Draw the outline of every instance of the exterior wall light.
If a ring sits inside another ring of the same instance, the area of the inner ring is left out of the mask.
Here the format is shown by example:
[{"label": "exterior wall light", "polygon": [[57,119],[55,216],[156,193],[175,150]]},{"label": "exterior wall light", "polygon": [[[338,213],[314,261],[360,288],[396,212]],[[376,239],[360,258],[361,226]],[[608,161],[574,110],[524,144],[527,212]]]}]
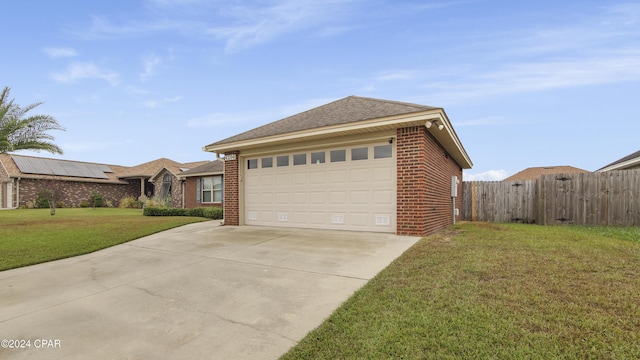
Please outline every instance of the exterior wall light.
[{"label": "exterior wall light", "polygon": [[444,129],[444,125],[438,123],[438,120],[428,120],[425,125],[427,129],[431,128],[432,125],[434,125],[439,129],[437,130],[442,130]]}]

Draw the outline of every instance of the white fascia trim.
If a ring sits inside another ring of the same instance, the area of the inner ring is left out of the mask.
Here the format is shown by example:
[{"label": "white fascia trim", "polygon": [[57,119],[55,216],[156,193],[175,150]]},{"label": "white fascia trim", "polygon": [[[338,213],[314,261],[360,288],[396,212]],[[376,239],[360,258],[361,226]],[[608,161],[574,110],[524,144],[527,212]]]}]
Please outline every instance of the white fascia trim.
[{"label": "white fascia trim", "polygon": [[329,126],[311,130],[304,130],[292,133],[234,142],[217,146],[206,146],[202,149],[209,152],[222,153],[226,150],[268,145],[273,142],[292,141],[312,136],[324,135],[328,135],[373,127],[397,125],[410,122],[424,122],[426,125],[426,120],[442,120],[442,116],[439,110],[435,113],[425,113],[408,117],[395,117],[370,120],[362,122]]},{"label": "white fascia trim", "polygon": [[609,166],[599,170],[596,172],[603,172],[615,170],[622,170],[638,165],[640,165],[640,157],[638,157],[627,161]]}]

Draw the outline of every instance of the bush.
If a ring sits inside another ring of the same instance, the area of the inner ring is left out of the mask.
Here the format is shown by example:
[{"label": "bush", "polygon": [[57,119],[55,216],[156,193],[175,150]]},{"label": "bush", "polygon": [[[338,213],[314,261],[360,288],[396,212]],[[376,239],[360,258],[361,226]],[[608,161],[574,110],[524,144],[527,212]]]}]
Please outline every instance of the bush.
[{"label": "bush", "polygon": [[138,209],[142,208],[142,202],[135,199],[136,198],[130,197],[125,197],[120,200],[119,205],[120,208],[131,208]]},{"label": "bush", "polygon": [[199,208],[190,209],[176,208],[145,207],[143,211],[143,215],[148,216],[187,216],[202,217],[212,219],[223,219],[223,212],[222,208],[215,207]]},{"label": "bush", "polygon": [[146,196],[143,200],[143,207],[168,208],[169,206],[170,201],[169,197],[163,198],[159,196],[155,196],[151,198],[146,198]]},{"label": "bush", "polygon": [[64,208],[65,206],[64,202],[60,201],[59,200],[56,204],[56,207],[59,208]]},{"label": "bush", "polygon": [[85,200],[81,202],[80,202],[79,206],[82,208],[86,208],[90,206],[89,202]]},{"label": "bush", "polygon": [[103,207],[104,203],[104,201],[102,195],[97,192],[94,192],[90,197],[89,202],[91,206],[95,208],[99,207]]},{"label": "bush", "polygon": [[38,194],[38,196],[35,204],[37,208],[49,208],[49,200],[52,196],[52,195],[51,191],[47,190],[41,190]]}]

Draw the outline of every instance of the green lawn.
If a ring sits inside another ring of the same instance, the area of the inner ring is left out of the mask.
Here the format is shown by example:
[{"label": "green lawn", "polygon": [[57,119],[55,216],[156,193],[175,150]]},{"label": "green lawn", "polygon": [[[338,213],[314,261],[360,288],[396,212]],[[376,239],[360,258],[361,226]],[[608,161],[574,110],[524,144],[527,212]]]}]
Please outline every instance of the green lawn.
[{"label": "green lawn", "polygon": [[349,299],[318,328],[309,334],[283,358],[290,359],[640,359],[640,228],[611,228],[473,223],[462,223],[445,232],[421,240]]},{"label": "green lawn", "polygon": [[203,218],[193,217],[150,217],[142,215],[142,210],[109,208],[80,208],[78,209],[56,209],[56,215],[51,216],[49,209],[12,210],[0,211],[0,270],[4,270],[88,253],[168,229],[190,223],[208,220]]}]

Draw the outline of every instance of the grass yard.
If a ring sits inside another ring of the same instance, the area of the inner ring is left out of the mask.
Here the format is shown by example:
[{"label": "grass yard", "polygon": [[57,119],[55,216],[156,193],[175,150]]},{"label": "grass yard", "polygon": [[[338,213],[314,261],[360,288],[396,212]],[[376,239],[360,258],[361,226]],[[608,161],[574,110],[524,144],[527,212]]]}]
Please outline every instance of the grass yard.
[{"label": "grass yard", "polygon": [[309,334],[282,358],[287,359],[628,359],[640,359],[640,228],[615,228],[473,223],[462,223],[445,232],[421,240],[349,299],[318,328]]},{"label": "grass yard", "polygon": [[190,223],[208,220],[204,218],[192,217],[151,217],[142,215],[142,210],[109,208],[79,208],[77,209],[56,209],[56,215],[51,216],[49,209],[9,210],[0,212],[0,271],[88,253],[145,236],[154,233]]}]

